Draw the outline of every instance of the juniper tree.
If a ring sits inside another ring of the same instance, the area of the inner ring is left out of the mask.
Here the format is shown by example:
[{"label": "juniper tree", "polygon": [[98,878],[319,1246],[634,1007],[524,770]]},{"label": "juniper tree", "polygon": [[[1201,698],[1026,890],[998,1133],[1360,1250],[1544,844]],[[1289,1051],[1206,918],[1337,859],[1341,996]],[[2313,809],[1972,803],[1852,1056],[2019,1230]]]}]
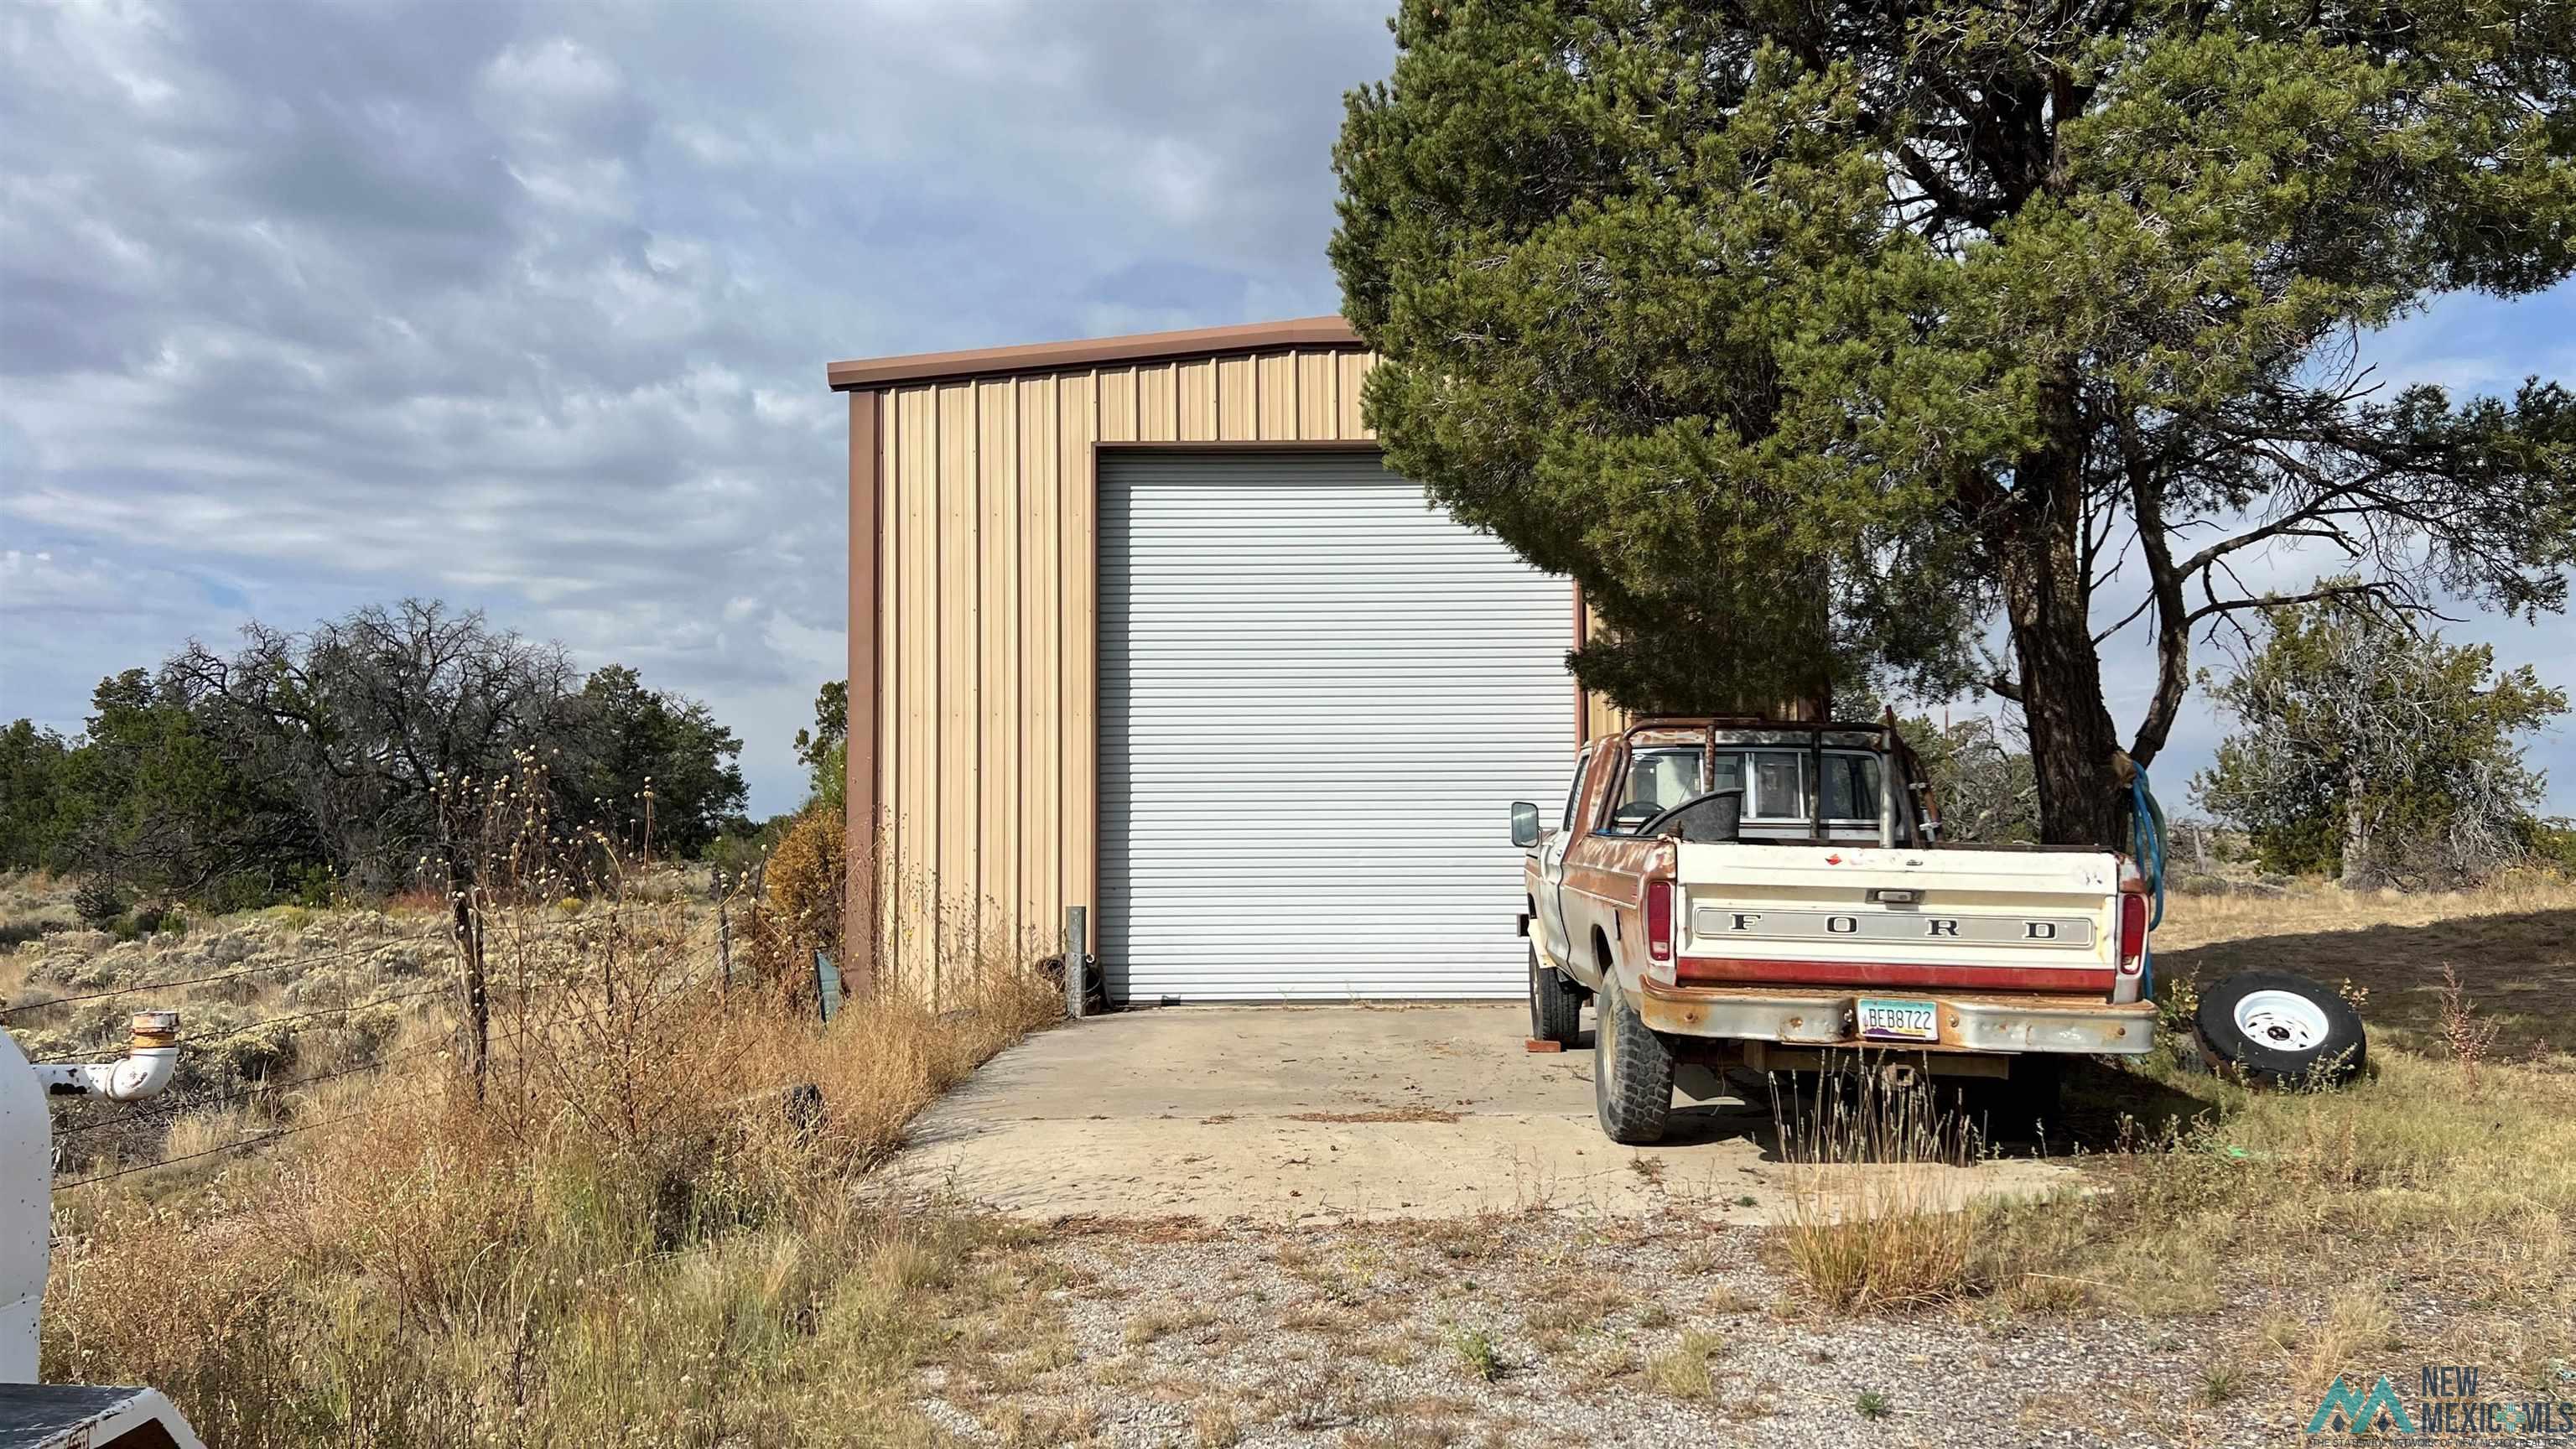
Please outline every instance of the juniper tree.
[{"label": "juniper tree", "polygon": [[1919,715],[1898,724],[1933,790],[1939,813],[1942,839],[1972,843],[2028,843],[2037,840],[2036,794],[2030,757],[1994,719],[1981,715],[1964,718],[1945,727]]},{"label": "juniper tree", "polygon": [[2359,610],[2316,604],[2281,609],[2253,648],[2213,685],[2217,701],[2239,722],[2192,790],[2214,813],[2245,826],[2264,863],[2278,869],[2338,872],[2347,886],[2477,879],[2522,854],[2537,825],[2532,810],[2545,796],[2545,778],[2527,766],[2517,738],[2547,727],[2567,710],[2567,693],[2542,685],[2530,666],[2495,672],[2491,649],[2414,637],[2390,620]]},{"label": "juniper tree", "polygon": [[[1579,676],[1631,706],[1670,707],[1804,691],[1827,659],[1877,670],[1882,687],[1938,692],[1975,680],[2025,712],[2044,839],[2079,844],[2120,838],[2116,750],[2152,762],[2190,685],[2194,637],[2285,602],[2244,566],[2288,542],[2327,552],[2348,580],[2288,585],[2285,598],[2362,597],[2403,612],[2454,597],[2525,613],[2564,607],[2576,461],[2576,408],[2558,384],[2531,379],[2508,399],[2383,386],[2359,360],[2367,336],[2445,292],[2534,293],[2576,266],[2576,7],[2559,0],[1742,0],[1732,2],[1406,0],[1392,79],[1351,94],[1335,160],[1343,190],[1332,252],[1350,321],[1383,357],[1364,402],[1393,462],[1457,514],[1580,585],[1609,633],[1573,656]],[[2115,627],[2151,634],[2156,674],[2125,740],[2108,708],[2097,647]],[[1973,640],[1998,613],[2010,637],[2002,659],[1979,661]]]}]

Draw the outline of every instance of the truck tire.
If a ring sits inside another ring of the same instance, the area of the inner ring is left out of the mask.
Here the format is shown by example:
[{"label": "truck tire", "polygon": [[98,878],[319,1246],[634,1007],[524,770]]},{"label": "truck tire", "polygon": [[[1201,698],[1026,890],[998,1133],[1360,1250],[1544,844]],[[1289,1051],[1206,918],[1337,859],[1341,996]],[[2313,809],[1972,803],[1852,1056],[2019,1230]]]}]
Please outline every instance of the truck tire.
[{"label": "truck tire", "polygon": [[1646,1026],[1618,989],[1616,977],[1607,977],[1597,998],[1594,1061],[1596,1116],[1608,1139],[1623,1145],[1648,1145],[1664,1137],[1672,1103],[1674,1060],[1668,1043]]},{"label": "truck tire", "polygon": [[1531,1012],[1531,1037],[1536,1040],[1571,1046],[1578,1038],[1582,993],[1561,971],[1542,963],[1533,942],[1529,950],[1529,992]]},{"label": "truck tire", "polygon": [[2257,1082],[2287,1086],[2339,1084],[2361,1072],[2367,1045],[2359,1014],[2335,992],[2305,977],[2278,971],[2249,971],[2226,978],[2201,992],[2195,1015],[2196,1033],[2205,1056],[2215,1068],[2233,1068]]}]

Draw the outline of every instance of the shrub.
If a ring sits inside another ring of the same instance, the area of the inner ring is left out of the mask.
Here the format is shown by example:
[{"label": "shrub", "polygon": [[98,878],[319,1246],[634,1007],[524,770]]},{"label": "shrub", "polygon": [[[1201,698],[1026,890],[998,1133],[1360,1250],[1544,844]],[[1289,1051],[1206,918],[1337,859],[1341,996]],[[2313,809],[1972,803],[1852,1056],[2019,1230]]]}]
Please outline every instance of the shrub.
[{"label": "shrub", "polygon": [[63,930],[67,926],[63,921],[40,918],[24,918],[0,923],[0,949],[10,948]]},{"label": "shrub", "polygon": [[783,833],[764,870],[762,894],[747,925],[746,946],[756,976],[799,1010],[811,1010],[814,1003],[813,953],[819,948],[838,962],[841,958],[841,912],[844,892],[845,858],[843,822],[838,815],[818,807],[808,809]]},{"label": "shrub", "polygon": [[126,912],[126,904],[117,890],[106,881],[87,880],[75,890],[72,899],[75,912],[83,924],[95,929],[107,929]]}]

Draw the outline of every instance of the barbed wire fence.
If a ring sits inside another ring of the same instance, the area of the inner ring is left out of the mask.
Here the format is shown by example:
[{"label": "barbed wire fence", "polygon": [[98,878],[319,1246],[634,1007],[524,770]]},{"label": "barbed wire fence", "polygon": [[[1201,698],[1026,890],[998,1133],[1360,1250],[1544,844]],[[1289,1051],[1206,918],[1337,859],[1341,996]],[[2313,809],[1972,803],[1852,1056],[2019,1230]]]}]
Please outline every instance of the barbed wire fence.
[{"label": "barbed wire fence", "polygon": [[[292,1094],[346,1078],[380,1076],[399,1066],[435,1057],[450,1059],[463,1076],[488,1063],[493,1047],[521,1043],[547,1029],[546,1004],[531,994],[567,997],[576,989],[573,970],[550,984],[521,978],[508,984],[518,1026],[495,1032],[489,1013],[473,1013],[465,999],[469,965],[460,958],[442,978],[387,990],[381,977],[364,997],[326,1006],[304,1006],[200,1038],[182,1037],[181,1050],[201,1052],[287,1028],[355,1017],[364,1012],[445,997],[460,1005],[451,1037],[291,1077],[256,1075],[212,1084],[211,1090],[183,1088],[81,1121],[57,1121],[54,1132],[58,1168],[66,1147],[103,1132],[164,1130],[185,1117],[248,1104],[289,1102]],[[66,1006],[127,998],[150,998],[181,990],[292,973],[297,977],[352,960],[380,960],[388,947],[414,943],[454,948],[455,943],[418,936],[355,942],[340,947],[0,1006],[0,1023]],[[430,1095],[423,1091],[310,1121],[289,1121],[233,1140],[144,1162],[119,1164],[55,1182],[56,1192],[71,1191],[191,1162],[241,1155],[307,1131],[343,1124]],[[722,896],[710,931],[683,930],[675,942],[686,967],[652,986],[657,994],[676,995],[712,982],[730,993],[730,917]],[[566,954],[596,943],[596,933],[574,921],[531,932],[515,921],[506,945],[518,953],[566,947]],[[91,1059],[114,1047],[106,1042],[89,1051],[50,1053],[34,1060],[48,1063]],[[613,1011],[617,995],[612,981],[600,1004]]]},{"label": "barbed wire fence", "polygon": [[[293,1096],[345,1078],[373,1077],[435,1056],[453,1068],[436,1090],[464,1089],[481,1102],[495,1046],[526,1043],[554,1032],[595,1039],[610,1018],[666,1011],[697,987],[713,982],[721,1005],[733,996],[733,907],[762,908],[769,847],[744,870],[710,872],[713,922],[700,922],[684,906],[675,920],[637,930],[629,907],[666,906],[686,898],[652,894],[655,793],[647,776],[634,840],[614,837],[596,826],[558,827],[543,764],[534,751],[520,751],[511,769],[485,779],[445,776],[438,783],[439,839],[416,863],[448,917],[443,934],[374,939],[0,1006],[0,1027],[36,1013],[84,1004],[138,998],[157,1008],[168,993],[274,977],[282,984],[290,1010],[190,1039],[182,1022],[181,1059],[267,1036],[272,1050],[252,1067],[233,1051],[217,1057],[222,1077],[54,1126],[55,1167],[62,1167],[66,1144],[86,1145],[120,1129],[157,1135],[163,1154],[147,1162],[115,1163],[116,1141],[88,1160],[99,1168],[55,1184],[70,1191],[190,1162],[240,1155],[300,1133],[345,1123],[420,1096],[380,1098],[357,1111],[292,1122]],[[447,1038],[385,1052],[400,1024],[375,1037],[361,1032],[360,1059],[292,1076],[277,1076],[302,1050],[293,1029],[354,1022],[367,1012],[426,1004],[438,996],[455,1004]],[[190,1115],[261,1104],[277,1107],[274,1126],[228,1141],[168,1156],[169,1128]],[[369,982],[341,979],[335,1005],[300,998],[317,972],[359,959],[378,967]],[[452,956],[444,968],[414,958],[387,979],[385,950],[407,941]],[[609,911],[555,919],[547,906],[570,897],[607,901]],[[85,1050],[56,1052],[37,1059],[47,1063],[87,1060],[118,1048],[101,1039]],[[652,964],[640,971],[620,951],[644,953]],[[511,1054],[524,1083],[530,1051]],[[510,1017],[506,1031],[493,1029],[496,1005]],[[86,1028],[104,1038],[112,1023],[93,1019]],[[644,894],[629,896],[629,881],[647,884]],[[713,927],[702,941],[693,927]]]}]

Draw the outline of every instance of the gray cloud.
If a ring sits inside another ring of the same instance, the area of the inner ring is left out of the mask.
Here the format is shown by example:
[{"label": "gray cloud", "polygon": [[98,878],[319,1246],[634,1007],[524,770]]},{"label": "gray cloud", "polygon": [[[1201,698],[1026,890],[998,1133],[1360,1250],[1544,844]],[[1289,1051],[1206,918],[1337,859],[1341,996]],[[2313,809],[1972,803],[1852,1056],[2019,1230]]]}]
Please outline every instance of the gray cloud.
[{"label": "gray cloud", "polygon": [[[785,742],[841,659],[844,599],[843,413],[820,383],[827,359],[1328,312],[1338,299],[1321,251],[1332,224],[1329,154],[1343,91],[1387,70],[1386,0],[1260,5],[1037,0],[944,4],[530,6],[510,0],[264,0],[248,5],[21,6],[0,17],[0,605],[0,712],[76,726],[96,678],[255,618],[291,624],[405,592],[435,593],[710,700],[743,735],[758,809],[790,805],[800,785]],[[2405,373],[2493,387],[2534,369],[2567,374],[2576,308],[2565,291],[2520,308],[2445,307],[2388,340]],[[2564,634],[2487,624],[2508,660],[2544,655],[2558,683],[2576,679]],[[2162,778],[2173,795],[2215,729],[2195,711]],[[2576,801],[2576,756],[2552,741],[2561,802]],[[2143,698],[2143,676],[2115,659],[2115,689]]]},{"label": "gray cloud", "polygon": [[1388,44],[1374,4],[1249,7],[1053,4],[558,8],[265,2],[254,6],[37,7],[0,22],[0,599],[13,626],[0,649],[0,710],[75,726],[97,677],[256,617],[286,624],[408,591],[440,594],[711,700],[744,735],[759,808],[790,804],[799,785],[785,741],[841,657],[843,617],[842,411],[820,385],[823,362],[845,356],[1330,310],[1328,145],[1343,89],[1384,71]]}]

